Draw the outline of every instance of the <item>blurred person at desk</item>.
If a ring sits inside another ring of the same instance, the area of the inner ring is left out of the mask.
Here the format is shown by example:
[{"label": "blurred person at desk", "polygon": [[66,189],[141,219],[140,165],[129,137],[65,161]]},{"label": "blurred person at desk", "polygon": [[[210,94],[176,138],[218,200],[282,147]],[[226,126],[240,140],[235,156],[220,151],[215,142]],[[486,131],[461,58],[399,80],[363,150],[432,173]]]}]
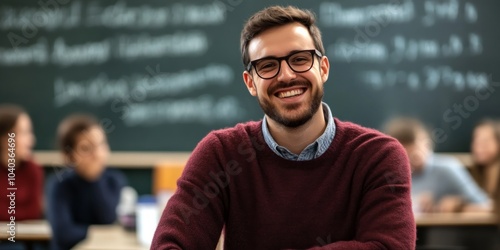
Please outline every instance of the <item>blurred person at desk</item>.
[{"label": "blurred person at desk", "polygon": [[109,149],[105,132],[94,117],[76,114],[68,117],[60,123],[57,133],[59,146],[65,160],[70,167],[52,177],[48,191],[48,217],[53,233],[53,239],[51,244],[52,250],[69,249],[86,238],[88,227],[93,224],[110,224],[116,221],[116,210],[122,189],[126,183],[125,177],[120,172],[105,168]]},{"label": "blurred person at desk", "polygon": [[241,48],[244,68],[243,79],[250,94],[256,98],[265,114],[263,120],[241,123],[234,127],[210,132],[194,149],[177,184],[178,188],[167,204],[156,230],[151,249],[214,249],[224,228],[224,249],[398,249],[415,249],[416,227],[411,208],[409,163],[403,148],[396,140],[377,131],[334,118],[328,105],[322,101],[323,87],[329,76],[329,62],[322,44],[320,32],[312,12],[292,7],[273,6],[262,10],[250,17],[241,34]]},{"label": "blurred person at desk", "polygon": [[[4,104],[0,106],[0,180],[2,184],[0,191],[0,221],[11,221],[11,216],[15,217],[15,221],[39,219],[42,217],[43,177],[43,168],[32,160],[32,149],[35,142],[35,138],[32,129],[32,124],[29,115],[20,106],[8,104]],[[9,209],[11,198],[15,200],[15,207]],[[8,190],[10,181],[12,181],[12,188],[16,188],[16,190]],[[9,181],[9,175],[13,178]],[[13,168],[13,172],[8,170]],[[13,192],[13,196],[8,196]]]},{"label": "blurred person at desk", "polygon": [[474,129],[473,132],[471,147],[473,164],[471,171],[473,176],[479,185],[486,191],[490,198],[494,201],[494,205],[497,215],[500,215],[500,121],[487,119],[477,124]]},{"label": "blurred person at desk", "polygon": [[438,155],[433,153],[433,143],[428,131],[424,125],[417,119],[406,117],[400,117],[392,120],[387,123],[385,127],[385,132],[389,135],[397,139],[404,147],[409,157],[412,170],[412,195],[414,208],[415,212],[448,212],[471,211],[487,211],[491,210],[491,205],[487,195],[482,191],[471,177],[466,168],[455,158],[450,156]]},{"label": "blurred person at desk", "polygon": [[[42,167],[34,162],[32,156],[32,149],[35,143],[35,138],[32,129],[32,125],[30,117],[24,109],[16,105],[10,104],[2,104],[0,107],[0,180],[1,184],[0,195],[0,221],[5,224],[14,223],[18,223],[24,220],[32,220],[41,219],[43,208],[43,171]],[[0,239],[0,249],[24,249],[23,243],[7,241],[6,237],[5,239]]]}]

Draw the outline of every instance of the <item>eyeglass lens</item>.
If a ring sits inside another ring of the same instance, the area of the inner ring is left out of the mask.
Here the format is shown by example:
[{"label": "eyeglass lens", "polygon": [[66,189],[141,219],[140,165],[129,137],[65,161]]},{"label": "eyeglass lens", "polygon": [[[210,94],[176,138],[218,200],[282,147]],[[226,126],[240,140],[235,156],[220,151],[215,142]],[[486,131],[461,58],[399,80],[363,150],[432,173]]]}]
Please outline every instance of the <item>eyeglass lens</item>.
[{"label": "eyeglass lens", "polygon": [[[313,63],[313,54],[309,51],[302,51],[289,55],[287,63],[293,71],[300,73],[307,71],[312,67]],[[280,65],[281,63],[279,59],[275,58],[269,58],[267,59],[263,59],[256,62],[255,67],[257,73],[260,77],[265,78],[271,78],[275,77],[278,73],[280,69]]]}]

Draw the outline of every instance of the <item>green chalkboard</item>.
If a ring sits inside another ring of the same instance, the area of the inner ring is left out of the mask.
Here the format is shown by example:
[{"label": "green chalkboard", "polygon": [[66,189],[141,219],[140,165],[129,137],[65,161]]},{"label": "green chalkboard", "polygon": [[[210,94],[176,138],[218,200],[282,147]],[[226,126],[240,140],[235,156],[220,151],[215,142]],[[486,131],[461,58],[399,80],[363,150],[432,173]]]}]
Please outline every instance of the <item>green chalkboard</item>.
[{"label": "green chalkboard", "polygon": [[438,128],[437,151],[468,151],[471,127],[482,117],[500,115],[500,76],[496,76],[500,63],[500,36],[498,30],[500,2],[494,0],[474,1],[443,0],[329,1],[246,1],[242,0],[188,1],[131,0],[111,1],[56,0],[46,1],[9,1],[0,2],[0,103],[13,102],[24,106],[32,116],[38,141],[36,148],[43,150],[53,149],[56,126],[62,118],[74,112],[94,113],[106,127],[112,149],[119,151],[190,151],[202,137],[212,130],[230,126],[242,121],[262,119],[263,114],[255,99],[248,94],[241,78],[242,68],[239,50],[239,36],[243,23],[251,14],[269,5],[294,5],[312,10],[316,13],[331,66],[330,78],[325,87],[325,99],[336,117],[378,129],[387,119],[397,115],[413,115],[421,118],[430,126]]}]

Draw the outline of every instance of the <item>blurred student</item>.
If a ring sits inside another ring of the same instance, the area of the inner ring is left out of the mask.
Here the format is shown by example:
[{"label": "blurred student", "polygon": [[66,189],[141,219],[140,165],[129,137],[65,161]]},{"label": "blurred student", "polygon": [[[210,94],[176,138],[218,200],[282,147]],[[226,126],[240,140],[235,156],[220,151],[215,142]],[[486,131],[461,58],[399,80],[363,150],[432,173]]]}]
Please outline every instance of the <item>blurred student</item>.
[{"label": "blurred student", "polygon": [[474,127],[471,148],[474,167],[471,170],[472,174],[477,182],[487,193],[494,203],[497,213],[500,213],[500,121],[496,120],[483,120]]},{"label": "blurred student", "polygon": [[126,181],[123,175],[115,170],[106,169],[106,162],[110,151],[105,133],[95,118],[85,115],[73,115],[63,120],[57,131],[57,139],[64,158],[70,168],[52,178],[53,183],[48,192],[48,216],[53,232],[52,249],[70,249],[79,242],[86,238],[88,227],[92,224],[110,224],[116,221],[116,208],[118,204],[121,190],[125,185]]},{"label": "blurred student", "polygon": [[490,203],[486,194],[478,187],[465,168],[455,157],[439,155],[433,153],[433,144],[428,131],[420,121],[412,118],[396,118],[387,124],[385,130],[387,134],[397,139],[404,147],[410,159],[410,164],[412,168],[412,194],[413,204],[415,212],[448,212],[471,211],[486,211],[490,209]]},{"label": "blurred student", "polygon": [[[2,184],[0,191],[0,221],[10,221],[12,216],[17,221],[35,219],[40,219],[42,215],[43,175],[43,170],[40,165],[33,162],[32,155],[32,149],[35,142],[35,138],[32,131],[32,124],[29,115],[20,106],[4,104],[0,106],[0,181]],[[15,204],[13,208],[10,204],[11,198],[9,197],[13,197]],[[7,187],[17,188],[15,190],[8,190]],[[13,167],[15,171],[9,171],[9,167]],[[11,180],[13,185],[8,187]],[[9,174],[11,178],[9,181]]]}]

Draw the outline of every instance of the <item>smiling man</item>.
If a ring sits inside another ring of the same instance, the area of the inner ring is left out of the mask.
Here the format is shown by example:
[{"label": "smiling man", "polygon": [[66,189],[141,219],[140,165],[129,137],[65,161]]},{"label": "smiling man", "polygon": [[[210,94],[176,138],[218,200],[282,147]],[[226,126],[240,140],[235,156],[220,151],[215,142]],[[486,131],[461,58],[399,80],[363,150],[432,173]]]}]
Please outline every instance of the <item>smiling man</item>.
[{"label": "smiling man", "polygon": [[323,47],[320,33],[311,12],[293,7],[273,6],[258,12],[247,21],[241,35],[241,48],[244,66],[243,79],[250,94],[256,97],[265,114],[262,121],[239,124],[232,128],[210,132],[195,148],[178,183],[178,189],[165,208],[154,237],[151,249],[214,249],[223,230],[226,249],[414,249],[416,237],[415,224],[411,208],[409,162],[402,146],[395,140],[376,131],[334,118],[327,103],[322,103],[323,87],[328,78],[330,66]]}]

